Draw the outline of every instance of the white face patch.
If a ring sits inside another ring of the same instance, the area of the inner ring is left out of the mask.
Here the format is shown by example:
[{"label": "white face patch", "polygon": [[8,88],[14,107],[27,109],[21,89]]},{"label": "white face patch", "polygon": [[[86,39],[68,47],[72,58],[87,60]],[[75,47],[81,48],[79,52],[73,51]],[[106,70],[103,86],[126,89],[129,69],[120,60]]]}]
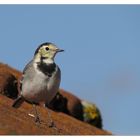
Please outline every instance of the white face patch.
[{"label": "white face patch", "polygon": [[55,62],[51,59],[44,59],[43,62],[47,64],[51,64]]}]

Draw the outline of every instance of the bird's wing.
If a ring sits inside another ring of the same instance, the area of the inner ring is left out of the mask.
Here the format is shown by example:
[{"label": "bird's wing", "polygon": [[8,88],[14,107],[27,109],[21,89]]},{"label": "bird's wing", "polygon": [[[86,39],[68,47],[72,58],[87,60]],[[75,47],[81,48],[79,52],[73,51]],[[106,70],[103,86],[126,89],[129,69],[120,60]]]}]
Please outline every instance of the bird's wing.
[{"label": "bird's wing", "polygon": [[23,71],[23,75],[25,73],[28,68],[32,65],[33,61],[32,59],[25,67]]},{"label": "bird's wing", "polygon": [[[22,93],[22,83],[24,76],[24,75],[29,67],[32,65],[33,60],[31,60],[25,67],[23,71],[22,77],[20,79],[19,87],[20,93],[21,91]],[[12,106],[13,107],[17,108],[21,106],[20,105],[26,100],[22,97],[21,93],[20,94],[20,95],[14,102]]]},{"label": "bird's wing", "polygon": [[21,92],[22,90],[22,83],[24,76],[24,75],[29,67],[31,67],[31,66],[33,62],[33,60],[31,60],[25,67],[23,71],[22,77],[20,79],[20,85],[19,88]]}]

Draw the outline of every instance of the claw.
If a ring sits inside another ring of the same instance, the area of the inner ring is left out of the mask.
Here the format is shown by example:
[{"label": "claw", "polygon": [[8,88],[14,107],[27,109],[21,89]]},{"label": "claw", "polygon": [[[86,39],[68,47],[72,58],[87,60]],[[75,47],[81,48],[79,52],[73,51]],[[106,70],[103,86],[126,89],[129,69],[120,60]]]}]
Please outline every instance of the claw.
[{"label": "claw", "polygon": [[54,122],[52,122],[49,124],[49,128],[56,127]]},{"label": "claw", "polygon": [[35,118],[35,122],[41,124],[40,118],[38,116]]}]

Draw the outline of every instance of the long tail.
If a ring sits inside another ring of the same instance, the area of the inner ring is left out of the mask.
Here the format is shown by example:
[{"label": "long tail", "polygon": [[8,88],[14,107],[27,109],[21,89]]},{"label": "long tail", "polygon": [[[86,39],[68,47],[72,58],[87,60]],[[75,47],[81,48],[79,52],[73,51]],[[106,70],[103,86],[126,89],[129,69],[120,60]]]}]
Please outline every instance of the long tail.
[{"label": "long tail", "polygon": [[19,96],[14,102],[12,105],[12,107],[17,108],[19,108],[24,101],[25,101],[23,97],[21,96]]}]

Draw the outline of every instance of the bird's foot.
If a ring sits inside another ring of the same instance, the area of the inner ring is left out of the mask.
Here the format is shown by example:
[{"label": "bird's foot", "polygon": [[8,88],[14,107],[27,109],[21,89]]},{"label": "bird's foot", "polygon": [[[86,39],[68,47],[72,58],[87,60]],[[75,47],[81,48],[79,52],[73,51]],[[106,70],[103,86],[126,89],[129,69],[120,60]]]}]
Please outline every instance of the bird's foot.
[{"label": "bird's foot", "polygon": [[35,116],[34,114],[29,114],[31,113],[27,114],[31,117],[35,118],[35,123],[37,123],[41,124],[41,120],[40,120],[39,116]]},{"label": "bird's foot", "polygon": [[55,123],[52,121],[51,121],[49,125],[49,128],[56,127]]},{"label": "bird's foot", "polygon": [[37,115],[35,118],[35,123],[40,124],[41,124],[41,121],[39,117]]},{"label": "bird's foot", "polygon": [[49,125],[49,128],[53,128],[55,132],[55,136],[56,135],[60,134],[60,129],[58,129],[53,121],[51,121]]}]

